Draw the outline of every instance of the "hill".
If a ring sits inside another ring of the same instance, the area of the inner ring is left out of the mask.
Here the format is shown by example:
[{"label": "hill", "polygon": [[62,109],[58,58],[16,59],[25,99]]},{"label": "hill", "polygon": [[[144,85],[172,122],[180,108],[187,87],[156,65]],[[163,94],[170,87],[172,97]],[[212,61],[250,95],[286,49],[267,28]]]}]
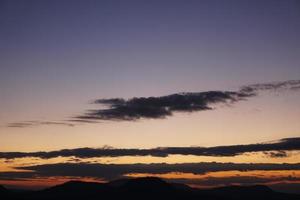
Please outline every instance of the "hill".
[{"label": "hill", "polygon": [[152,177],[145,177],[147,178],[126,179],[118,180],[107,183],[86,182],[72,181],[39,191],[23,193],[15,193],[4,188],[5,187],[0,187],[0,199],[6,199],[11,200],[22,199],[33,200],[44,199],[48,200],[53,199],[66,199],[77,200],[82,199],[86,200],[101,199],[158,199],[162,198],[169,199],[183,199],[220,200],[227,199],[235,200],[239,199],[248,200],[264,198],[270,200],[293,200],[300,199],[300,195],[292,194],[287,194],[273,191],[269,187],[261,185],[249,186],[232,186],[210,189],[205,190],[193,189],[186,185],[169,183],[161,179]]}]

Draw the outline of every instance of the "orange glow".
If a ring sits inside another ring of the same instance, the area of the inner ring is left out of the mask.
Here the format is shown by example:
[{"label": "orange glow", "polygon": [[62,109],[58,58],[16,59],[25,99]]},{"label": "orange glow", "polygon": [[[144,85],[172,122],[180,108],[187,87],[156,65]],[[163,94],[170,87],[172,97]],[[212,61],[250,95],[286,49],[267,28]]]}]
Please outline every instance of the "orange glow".
[{"label": "orange glow", "polygon": [[86,162],[104,164],[133,164],[137,162],[146,164],[151,163],[169,163],[167,164],[182,163],[213,162],[221,162],[244,163],[297,163],[300,159],[300,155],[299,151],[291,151],[290,156],[286,157],[272,158],[268,157],[263,153],[259,152],[259,153],[246,154],[237,156],[227,157],[192,156],[190,155],[173,155],[166,157],[139,156],[128,156],[109,158],[111,157],[93,158],[84,158],[78,159],[74,157],[60,157],[48,159],[34,158],[30,157],[24,158],[20,158],[9,160],[0,159],[0,172],[7,171],[18,171],[13,167],[47,164],[51,164],[68,162],[71,163],[82,162]]},{"label": "orange glow", "polygon": [[[212,178],[224,179],[238,177],[268,178],[270,181],[264,184],[270,185],[278,183],[300,183],[300,170],[277,170],[265,171],[261,170],[245,171],[237,171],[232,171],[211,172],[203,174],[183,173],[174,172],[162,174],[139,173],[131,174],[126,174],[125,176],[133,178],[144,177],[157,177],[169,180],[174,180],[178,179],[185,180],[188,185],[192,187],[203,188],[209,188],[213,187],[224,186],[224,184],[220,184],[210,185],[201,184],[201,182]],[[56,185],[61,184],[68,181],[74,180],[90,182],[97,182],[102,183],[107,181],[102,179],[90,177],[38,177],[30,179],[6,180],[0,180],[0,185],[3,185],[9,188],[40,189],[50,187]],[[188,184],[189,180],[200,180],[199,184]],[[284,180],[288,177],[292,177],[296,180]],[[232,184],[237,185],[241,185],[234,181]],[[283,179],[280,181],[278,180]]]},{"label": "orange glow", "polygon": [[260,177],[271,178],[269,179],[291,176],[296,178],[300,178],[300,170],[272,170],[266,171],[262,170],[244,171],[238,171],[234,170],[232,171],[227,171],[211,172],[203,174],[184,173],[174,172],[162,174],[140,173],[134,173],[126,174],[126,176],[131,177],[137,178],[138,177],[142,177],[153,176],[168,179],[202,179],[214,177],[215,178],[224,178],[240,176],[247,176]]},{"label": "orange glow", "polygon": [[[270,185],[280,183],[300,183],[300,170],[275,170],[265,171],[261,170],[245,171],[237,171],[229,171],[211,172],[203,174],[183,173],[174,172],[162,174],[139,173],[131,174],[127,174],[126,176],[134,178],[143,177],[157,177],[165,179],[172,181],[183,180],[188,185],[192,187],[203,188],[210,188],[224,186],[229,184],[227,180],[232,180],[231,185],[241,185],[243,184],[233,179],[236,178],[253,178],[253,182],[250,184],[262,184],[255,182],[255,178],[260,178],[268,180],[263,184]],[[212,179],[216,179],[221,181],[212,185],[210,184],[206,184],[206,181]],[[288,180],[292,177],[295,180]],[[192,180],[192,183],[189,183],[190,180]],[[223,184],[222,179],[225,180]],[[193,183],[194,182],[199,182],[197,183]]]},{"label": "orange glow", "polygon": [[98,179],[86,177],[51,177],[43,178],[45,177],[41,178],[28,179],[8,180],[0,180],[0,185],[3,185],[8,188],[17,188],[30,189],[34,189],[36,190],[45,188],[53,186],[64,183],[69,181],[74,180],[89,182],[98,182],[100,183],[105,181]]}]

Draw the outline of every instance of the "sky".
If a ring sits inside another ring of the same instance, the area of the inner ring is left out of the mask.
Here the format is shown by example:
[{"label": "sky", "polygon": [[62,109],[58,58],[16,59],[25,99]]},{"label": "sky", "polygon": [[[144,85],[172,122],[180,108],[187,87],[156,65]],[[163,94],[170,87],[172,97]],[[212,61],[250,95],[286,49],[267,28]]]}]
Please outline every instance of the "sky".
[{"label": "sky", "polygon": [[[44,0],[12,1],[0,0],[0,184],[10,187],[40,188],[72,179],[106,181],[113,178],[143,176],[159,176],[167,179],[184,180],[188,184],[199,187],[206,187],[233,184],[251,184],[262,183],[277,188],[284,183],[300,188],[299,166],[286,166],[286,163],[298,165],[300,157],[300,105],[300,2],[295,0],[230,0],[146,1]],[[263,174],[268,177],[257,177],[251,181],[237,179],[235,175],[243,169],[238,166],[222,166],[229,162],[248,165],[256,163],[244,176],[253,178],[254,174]],[[218,162],[207,170],[196,171],[185,165],[196,165],[200,168],[210,162]],[[113,164],[117,165],[119,177],[108,177],[96,175],[108,170],[107,174],[113,173]],[[75,168],[79,165],[83,169],[72,174],[58,172]],[[25,152],[47,152],[56,156],[29,155]],[[96,173],[82,174],[89,168],[95,169]],[[136,163],[143,163],[142,169],[136,169]],[[69,149],[70,154],[61,153],[61,149]],[[206,178],[217,176],[218,181]],[[263,168],[266,163],[276,165]],[[173,171],[159,170],[172,167]],[[162,162],[172,166],[159,166]],[[274,181],[269,177],[278,177]],[[156,163],[159,167],[150,165]]]}]

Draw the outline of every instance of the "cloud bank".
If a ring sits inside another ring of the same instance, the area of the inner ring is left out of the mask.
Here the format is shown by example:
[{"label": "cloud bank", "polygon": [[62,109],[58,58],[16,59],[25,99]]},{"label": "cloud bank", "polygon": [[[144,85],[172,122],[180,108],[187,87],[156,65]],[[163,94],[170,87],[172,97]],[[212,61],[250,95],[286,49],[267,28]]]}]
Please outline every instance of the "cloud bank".
[{"label": "cloud bank", "polygon": [[228,163],[206,162],[202,162],[200,163],[191,163],[169,164],[164,163],[146,164],[106,164],[84,163],[67,163],[49,164],[19,167],[15,169],[24,170],[30,170],[32,171],[14,172],[4,172],[0,174],[0,179],[4,180],[5,179],[21,179],[39,177],[67,176],[82,177],[92,177],[110,180],[120,178],[127,174],[141,173],[162,174],[174,172],[183,173],[204,174],[208,172],[229,171],[237,170],[238,171],[265,170],[300,170],[300,163],[292,164],[273,164],[259,163],[255,164],[247,163]]},{"label": "cloud bank", "polygon": [[87,148],[65,149],[56,151],[40,152],[0,152],[0,158],[9,159],[28,157],[37,157],[45,159],[53,158],[61,156],[62,157],[68,157],[73,156],[79,158],[109,157],[132,156],[145,156],[162,157],[166,157],[170,155],[184,155],[207,156],[233,156],[240,155],[246,153],[260,152],[264,152],[271,157],[284,157],[288,155],[286,151],[300,150],[300,137],[295,138],[288,138],[282,139],[278,141],[270,143],[263,143],[240,145],[219,146],[211,147],[162,147],[147,149],[129,149],[101,148]]}]

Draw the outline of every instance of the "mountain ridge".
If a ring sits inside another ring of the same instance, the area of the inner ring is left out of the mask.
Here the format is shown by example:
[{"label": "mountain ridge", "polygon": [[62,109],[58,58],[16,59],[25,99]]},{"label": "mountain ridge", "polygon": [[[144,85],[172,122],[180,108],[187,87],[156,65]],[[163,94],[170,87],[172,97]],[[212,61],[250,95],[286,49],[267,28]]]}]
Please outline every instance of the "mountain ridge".
[{"label": "mountain ridge", "polygon": [[210,189],[195,189],[183,184],[173,183],[169,183],[159,178],[153,177],[142,177],[144,178],[126,179],[120,179],[106,183],[75,181],[71,181],[38,191],[34,191],[21,193],[15,193],[0,185],[0,198],[10,200],[25,199],[29,200],[48,199],[72,199],[76,200],[83,199],[100,199],[102,198],[119,199],[123,198],[128,199],[155,199],[159,198],[178,199],[200,199],[204,200],[213,199],[219,200],[232,199],[232,200],[239,199],[248,200],[258,198],[264,198],[272,200],[292,200],[300,199],[300,195],[283,193],[274,191],[268,187],[263,185],[241,186],[229,186]]}]

